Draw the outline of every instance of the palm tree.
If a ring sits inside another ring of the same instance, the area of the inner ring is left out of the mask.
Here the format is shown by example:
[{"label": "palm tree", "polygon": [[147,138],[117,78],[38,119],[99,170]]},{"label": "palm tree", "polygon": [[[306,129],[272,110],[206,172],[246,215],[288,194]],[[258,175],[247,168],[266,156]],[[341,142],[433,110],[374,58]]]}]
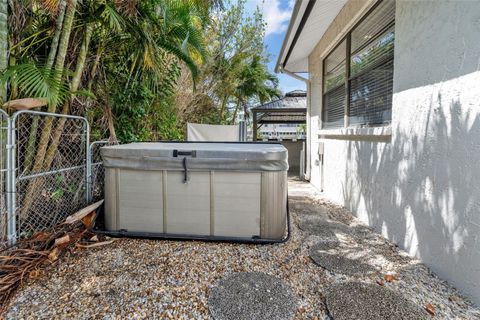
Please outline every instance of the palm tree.
[{"label": "palm tree", "polygon": [[[111,72],[115,72],[127,65],[129,78],[141,81],[153,88],[162,86],[165,57],[173,55],[188,66],[194,79],[199,71],[197,65],[205,55],[201,29],[208,20],[208,7],[205,0],[153,0],[131,1],[134,10],[123,7],[126,2],[110,0],[85,0],[77,3],[77,0],[39,0],[27,3],[33,27],[22,28],[23,39],[15,45],[19,56],[23,61],[18,65],[8,67],[2,77],[3,83],[15,81],[20,95],[48,98],[48,112],[58,111],[61,105],[61,113],[68,114],[74,97],[82,88],[91,87],[92,79],[85,80],[85,74],[95,77],[95,72],[84,72],[87,67],[102,69],[103,59],[108,60],[107,55],[115,62]],[[65,124],[61,120],[53,129],[53,118],[48,117],[44,122],[34,157],[30,155],[26,160],[33,161],[32,171],[48,170],[53,160]],[[90,49],[93,41],[96,48],[95,52],[103,52],[102,56],[95,57],[95,64],[91,65],[87,62],[92,55]],[[29,195],[36,187],[32,183],[28,188],[23,212],[29,210]],[[38,128],[34,123],[30,136],[35,139]],[[40,53],[48,51],[48,58]],[[49,15],[54,19],[44,19]],[[75,69],[72,73],[70,67]]]},{"label": "palm tree", "polygon": [[249,62],[244,64],[240,70],[238,75],[239,83],[235,90],[234,94],[237,100],[237,103],[235,107],[231,122],[233,124],[240,107],[244,110],[245,114],[247,114],[247,108],[248,102],[252,101],[254,104],[258,103],[262,104],[276,97],[280,97],[281,93],[277,88],[278,84],[278,80],[276,76],[270,73],[267,69],[265,63],[262,63],[262,57],[259,55],[254,55]]}]

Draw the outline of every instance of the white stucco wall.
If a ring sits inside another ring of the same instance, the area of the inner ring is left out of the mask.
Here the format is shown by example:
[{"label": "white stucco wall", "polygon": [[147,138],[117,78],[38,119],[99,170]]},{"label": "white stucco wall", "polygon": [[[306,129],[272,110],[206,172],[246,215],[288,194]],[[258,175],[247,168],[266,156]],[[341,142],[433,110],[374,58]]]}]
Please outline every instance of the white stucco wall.
[{"label": "white stucco wall", "polygon": [[[369,141],[364,138],[352,139],[319,139],[325,144],[324,185],[325,196],[349,208],[359,217],[428,265],[434,272],[454,285],[473,301],[480,304],[480,1],[421,1],[397,0],[392,134],[390,142]],[[321,52],[319,48],[309,59],[312,83],[312,115],[319,115],[321,108]],[[316,165],[318,144],[312,139],[312,168],[311,181],[315,186],[320,187],[321,175]]]}]

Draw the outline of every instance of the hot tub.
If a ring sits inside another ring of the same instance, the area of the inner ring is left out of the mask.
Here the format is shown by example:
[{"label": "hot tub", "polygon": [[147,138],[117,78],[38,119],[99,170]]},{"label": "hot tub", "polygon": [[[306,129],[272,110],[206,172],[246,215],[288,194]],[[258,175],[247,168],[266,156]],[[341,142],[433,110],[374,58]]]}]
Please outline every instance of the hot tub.
[{"label": "hot tub", "polygon": [[288,159],[287,150],[281,144],[259,143],[162,143],[137,143],[105,147],[101,149],[105,171],[105,226],[108,231],[136,235],[208,239],[259,239],[280,240],[285,236],[287,219],[287,181]]}]

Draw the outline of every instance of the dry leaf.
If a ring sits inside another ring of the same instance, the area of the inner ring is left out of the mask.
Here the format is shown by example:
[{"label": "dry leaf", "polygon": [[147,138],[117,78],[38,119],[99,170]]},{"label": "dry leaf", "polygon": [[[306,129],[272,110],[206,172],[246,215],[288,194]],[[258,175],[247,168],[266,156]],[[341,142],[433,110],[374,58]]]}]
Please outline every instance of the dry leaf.
[{"label": "dry leaf", "polygon": [[58,247],[56,247],[49,253],[48,258],[51,262],[57,261],[56,260],[58,259],[59,251]]},{"label": "dry leaf", "polygon": [[425,308],[426,311],[433,316],[437,313],[436,312],[434,306],[430,303],[426,305]]},{"label": "dry leaf", "polygon": [[50,234],[46,232],[37,232],[32,236],[32,240],[37,241],[45,241],[49,239],[50,238]]},{"label": "dry leaf", "polygon": [[72,224],[83,219],[83,218],[91,213],[99,207],[104,201],[105,200],[101,200],[97,202],[82,209],[66,218],[65,221],[66,224]]},{"label": "dry leaf", "polygon": [[64,236],[59,238],[55,239],[54,246],[57,247],[65,247],[71,240],[69,235],[68,234]]},{"label": "dry leaf", "polygon": [[96,216],[96,212],[94,211],[92,211],[81,219],[82,222],[87,229],[90,228],[93,224]]},{"label": "dry leaf", "polygon": [[35,279],[41,277],[43,275],[43,271],[39,270],[40,269],[36,269],[29,272],[29,277],[33,279]]},{"label": "dry leaf", "polygon": [[99,241],[98,237],[99,236],[95,235],[89,239],[91,240],[89,241],[98,242]]},{"label": "dry leaf", "polygon": [[88,245],[83,245],[79,243],[76,244],[76,247],[79,248],[91,248],[98,247],[110,244],[114,242],[116,240],[108,240],[110,241],[105,241],[92,244]]},{"label": "dry leaf", "polygon": [[393,282],[394,280],[398,280],[398,279],[395,275],[391,275],[391,274],[389,275],[384,275],[384,277],[385,281],[389,282]]},{"label": "dry leaf", "polygon": [[28,110],[34,108],[45,106],[47,104],[47,100],[43,98],[24,98],[22,99],[10,100],[3,104],[4,109],[5,108],[9,107],[17,110]]}]

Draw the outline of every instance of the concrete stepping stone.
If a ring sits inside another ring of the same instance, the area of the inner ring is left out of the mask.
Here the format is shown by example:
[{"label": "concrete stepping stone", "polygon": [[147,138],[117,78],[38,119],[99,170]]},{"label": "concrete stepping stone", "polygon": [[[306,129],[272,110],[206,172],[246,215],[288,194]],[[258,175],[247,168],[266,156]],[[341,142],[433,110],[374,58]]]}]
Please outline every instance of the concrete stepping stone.
[{"label": "concrete stepping stone", "polygon": [[358,260],[345,257],[343,254],[335,253],[331,253],[320,250],[316,247],[312,247],[310,251],[310,256],[314,263],[319,266],[332,272],[352,276],[364,276],[372,273],[377,271],[374,267],[368,264],[361,262]]},{"label": "concrete stepping stone", "polygon": [[331,317],[335,320],[356,320],[360,319],[379,320],[408,319],[427,319],[431,318],[426,312],[400,294],[390,289],[374,284],[369,284],[358,282],[348,282],[333,285],[327,289],[326,296],[326,305]]},{"label": "concrete stepping stone", "polygon": [[272,276],[259,272],[242,272],[229,275],[217,282],[215,286],[211,289],[208,300],[209,310],[212,316],[216,320],[251,320],[249,319],[282,320],[293,319],[296,309],[296,300],[287,284],[280,280]]},{"label": "concrete stepping stone", "polygon": [[349,234],[351,233],[350,227],[346,225],[341,223],[319,218],[314,218],[308,217],[310,218],[301,219],[299,223],[299,228],[304,231],[311,235],[316,235],[322,237],[326,235],[329,231],[334,233],[338,233]]},{"label": "concrete stepping stone", "polygon": [[311,248],[311,252],[325,251],[336,248],[340,245],[340,242],[337,237],[333,234],[333,237],[322,239],[314,244]]},{"label": "concrete stepping stone", "polygon": [[322,206],[315,205],[310,201],[293,201],[289,200],[289,207],[290,211],[296,214],[301,217],[304,216],[317,216],[325,219],[328,218],[328,210],[326,207]]}]

